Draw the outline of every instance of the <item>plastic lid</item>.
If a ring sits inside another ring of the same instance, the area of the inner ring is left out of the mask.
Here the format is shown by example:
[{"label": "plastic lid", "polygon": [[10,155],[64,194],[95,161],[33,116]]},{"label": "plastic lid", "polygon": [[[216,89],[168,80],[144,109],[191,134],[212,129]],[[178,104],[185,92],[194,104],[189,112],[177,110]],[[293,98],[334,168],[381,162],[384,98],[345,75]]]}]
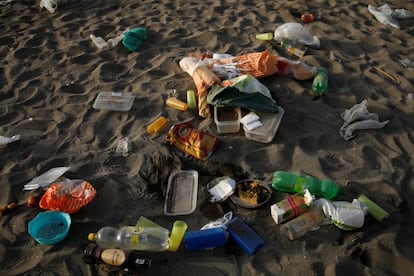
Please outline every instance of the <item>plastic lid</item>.
[{"label": "plastic lid", "polygon": [[88,236],[88,240],[91,241],[95,241],[95,233],[89,233]]},{"label": "plastic lid", "polygon": [[382,221],[382,219],[387,218],[388,218],[389,214],[388,212],[387,212],[379,206],[374,202],[364,195],[360,195],[358,198],[358,200],[366,205],[368,209],[369,214],[379,221]]}]

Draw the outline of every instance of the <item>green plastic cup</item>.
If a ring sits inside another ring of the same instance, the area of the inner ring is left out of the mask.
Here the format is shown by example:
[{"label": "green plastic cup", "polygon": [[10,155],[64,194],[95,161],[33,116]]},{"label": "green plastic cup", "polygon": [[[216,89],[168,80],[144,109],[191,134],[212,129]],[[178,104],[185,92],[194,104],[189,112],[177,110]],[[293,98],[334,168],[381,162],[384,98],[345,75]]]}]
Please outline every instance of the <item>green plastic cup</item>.
[{"label": "green plastic cup", "polygon": [[385,218],[388,218],[389,214],[389,213],[379,206],[374,202],[364,195],[360,195],[358,198],[358,200],[366,205],[368,209],[369,214],[373,216],[376,220],[381,221]]},{"label": "green plastic cup", "polygon": [[183,239],[183,238],[188,226],[187,225],[185,222],[179,220],[174,222],[171,232],[169,242],[169,246],[168,250],[172,252],[176,252],[178,249]]}]

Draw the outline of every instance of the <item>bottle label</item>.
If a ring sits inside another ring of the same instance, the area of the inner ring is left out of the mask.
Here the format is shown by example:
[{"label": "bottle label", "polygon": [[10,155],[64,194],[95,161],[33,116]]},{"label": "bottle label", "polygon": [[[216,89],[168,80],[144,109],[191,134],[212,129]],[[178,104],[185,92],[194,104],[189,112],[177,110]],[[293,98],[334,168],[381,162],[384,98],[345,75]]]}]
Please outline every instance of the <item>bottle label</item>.
[{"label": "bottle label", "polygon": [[124,251],[119,249],[106,249],[102,252],[101,257],[102,261],[103,261],[107,264],[115,266],[121,266],[126,260],[126,256]]},{"label": "bottle label", "polygon": [[130,241],[130,245],[133,246],[137,246],[140,242],[140,237],[144,231],[144,228],[140,227],[130,227],[132,231],[131,230]]}]

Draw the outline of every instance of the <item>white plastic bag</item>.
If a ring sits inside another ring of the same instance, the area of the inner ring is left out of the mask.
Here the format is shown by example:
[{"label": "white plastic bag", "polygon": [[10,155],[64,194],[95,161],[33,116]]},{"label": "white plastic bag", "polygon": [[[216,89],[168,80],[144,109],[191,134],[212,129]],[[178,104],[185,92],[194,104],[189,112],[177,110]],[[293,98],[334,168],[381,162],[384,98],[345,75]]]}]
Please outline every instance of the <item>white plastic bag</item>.
[{"label": "white plastic bag", "polygon": [[57,9],[59,4],[63,4],[67,3],[67,0],[42,0],[40,4],[41,9],[42,8],[45,8],[51,12],[52,13],[54,13],[56,9]]},{"label": "white plastic bag", "polygon": [[377,8],[373,6],[369,5],[368,4],[368,9],[371,14],[373,14],[378,21],[385,25],[389,25],[395,28],[400,29],[400,25],[399,24],[398,19],[403,19],[414,18],[414,13],[411,12],[405,9],[392,9],[386,4],[383,5]]},{"label": "white plastic bag", "polygon": [[10,137],[1,136],[0,134],[0,145],[5,145],[11,143],[20,139],[20,135],[15,135],[9,138]]},{"label": "white plastic bag", "polygon": [[320,48],[320,42],[318,37],[312,35],[310,31],[302,25],[298,23],[293,22],[289,22],[278,26],[274,32],[274,40],[280,43],[283,39],[287,39],[295,43],[303,44],[316,49]]},{"label": "white plastic bag", "polygon": [[374,113],[370,113],[367,108],[367,101],[365,100],[360,103],[345,111],[340,115],[344,121],[344,123],[340,130],[340,134],[345,140],[349,140],[355,137],[354,132],[355,130],[368,129],[379,129],[384,127],[389,121],[389,120],[383,122],[379,122],[378,115]]}]

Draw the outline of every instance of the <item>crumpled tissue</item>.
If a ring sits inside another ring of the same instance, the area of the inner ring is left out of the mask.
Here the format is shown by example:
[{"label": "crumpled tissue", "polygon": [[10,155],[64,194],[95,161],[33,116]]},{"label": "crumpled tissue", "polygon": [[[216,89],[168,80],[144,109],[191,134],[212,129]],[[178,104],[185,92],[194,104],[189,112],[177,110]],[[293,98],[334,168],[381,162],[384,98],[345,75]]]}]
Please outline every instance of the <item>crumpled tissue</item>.
[{"label": "crumpled tissue", "polygon": [[354,131],[364,129],[379,129],[384,127],[390,120],[387,120],[383,122],[379,122],[378,115],[375,113],[370,113],[367,108],[367,100],[365,100],[360,103],[355,105],[351,108],[346,110],[340,115],[344,121],[344,123],[340,130],[340,135],[346,140],[350,140],[355,137]]},{"label": "crumpled tissue", "polygon": [[377,8],[371,5],[368,5],[368,9],[371,14],[373,14],[376,19],[380,22],[385,25],[389,25],[395,28],[400,29],[400,27],[398,19],[403,19],[414,18],[414,13],[405,9],[392,9],[386,4],[385,4]]}]

